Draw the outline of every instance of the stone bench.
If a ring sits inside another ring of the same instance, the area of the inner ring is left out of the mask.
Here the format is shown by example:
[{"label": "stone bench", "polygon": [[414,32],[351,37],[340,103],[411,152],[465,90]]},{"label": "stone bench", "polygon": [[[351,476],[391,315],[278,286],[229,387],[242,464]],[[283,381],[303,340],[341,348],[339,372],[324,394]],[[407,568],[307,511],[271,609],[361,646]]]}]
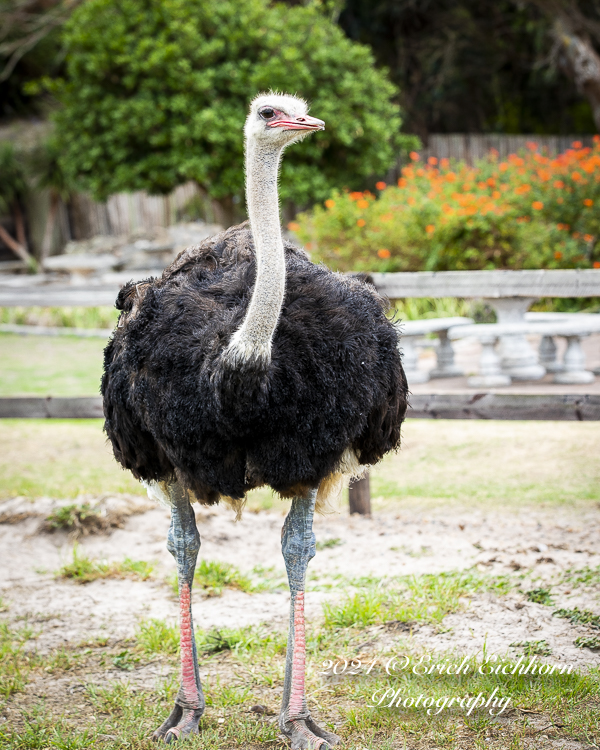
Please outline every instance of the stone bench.
[{"label": "stone bench", "polygon": [[[472,319],[464,317],[446,317],[408,321],[396,323],[401,335],[401,342],[400,347],[403,354],[403,366],[409,383],[421,383],[426,382],[431,378],[459,377],[464,373],[454,363],[454,352],[451,341],[448,337],[448,330],[473,323]],[[438,338],[438,344],[436,348],[436,366],[429,372],[418,370],[418,360],[417,341],[430,334],[436,334]]]},{"label": "stone bench", "polygon": [[546,371],[554,373],[553,382],[560,384],[584,384],[594,382],[594,373],[585,369],[585,356],[581,346],[581,338],[600,331],[600,316],[584,315],[576,319],[557,318],[544,320],[526,320],[520,323],[502,324],[486,324],[463,326],[449,330],[448,335],[451,340],[473,337],[478,338],[482,346],[479,365],[479,375],[468,378],[468,386],[477,388],[509,386],[512,381],[511,372],[504,369],[501,353],[496,350],[497,344],[513,338],[526,339],[526,335],[539,335],[546,340],[545,348],[541,346],[541,357],[548,363],[555,360],[556,350],[554,346],[553,357],[547,350],[547,340],[556,337],[565,337],[567,344],[562,367],[548,368],[536,358],[536,364],[546,375]]},{"label": "stone bench", "polygon": [[[542,269],[538,270],[506,270],[375,273],[370,274],[378,290],[390,299],[455,297],[469,299],[480,299],[495,311],[498,324],[525,323],[525,315],[533,302],[542,297],[591,297],[600,296],[600,269]],[[502,338],[500,344],[502,370],[516,380],[535,380],[545,376],[545,372],[524,333]]]}]

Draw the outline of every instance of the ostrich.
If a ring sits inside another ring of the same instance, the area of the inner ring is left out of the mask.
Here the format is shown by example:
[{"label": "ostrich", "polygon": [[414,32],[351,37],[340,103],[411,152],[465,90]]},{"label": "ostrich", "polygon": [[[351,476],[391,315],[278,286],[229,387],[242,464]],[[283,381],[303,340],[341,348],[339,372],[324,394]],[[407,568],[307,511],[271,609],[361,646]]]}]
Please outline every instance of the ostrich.
[{"label": "ostrich", "polygon": [[324,127],[324,122],[308,115],[306,103],[295,97],[271,93],[254,98],[245,125],[246,189],[249,220],[183,251],[161,277],[125,285],[120,292],[115,306],[123,312],[106,350],[102,386],[106,430],[117,460],[147,485],[149,494],[170,504],[172,518],[166,545],[176,561],[179,579],[181,683],[172,712],[152,737],[166,744],[196,733],[205,704],[199,675],[191,611],[191,590],[200,541],[191,502],[210,504],[223,500],[240,514],[247,491],[264,484],[292,502],[282,530],[282,550],[289,581],[291,605],[285,676],[279,726],[294,748],[331,748],[340,738],[318,726],[309,713],[304,691],[305,663],[304,589],[307,564],[315,554],[312,514],[337,493],[344,476],[355,476],[398,445],[407,402],[407,387],[400,360],[396,328],[386,319],[383,302],[372,286],[311,263],[305,252],[282,240],[277,187],[280,158],[285,147]]}]

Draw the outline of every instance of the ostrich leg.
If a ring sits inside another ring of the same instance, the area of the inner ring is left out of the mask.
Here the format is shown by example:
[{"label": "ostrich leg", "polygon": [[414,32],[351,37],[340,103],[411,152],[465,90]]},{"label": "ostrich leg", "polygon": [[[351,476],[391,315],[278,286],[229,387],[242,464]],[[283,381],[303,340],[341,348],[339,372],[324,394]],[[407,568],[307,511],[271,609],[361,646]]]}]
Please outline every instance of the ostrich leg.
[{"label": "ostrich leg", "polygon": [[341,742],[339,737],[318,727],[312,719],[308,709],[305,694],[305,631],[304,602],[306,570],[309,562],[315,555],[315,536],[312,530],[313,517],[317,492],[313,491],[307,498],[294,498],[282,530],[282,550],[287,570],[291,599],[291,606],[282,707],[279,720],[281,732],[291,739],[292,750],[326,749]]},{"label": "ostrich leg", "polygon": [[167,539],[167,548],[176,560],[178,573],[180,617],[181,684],[172,712],[151,737],[155,740],[161,740],[168,744],[182,737],[198,733],[198,722],[204,711],[205,703],[199,674],[191,608],[191,593],[197,557],[200,546],[200,538],[196,525],[194,512],[189,500],[187,492],[177,484],[169,485],[169,492],[171,503],[171,523]]}]

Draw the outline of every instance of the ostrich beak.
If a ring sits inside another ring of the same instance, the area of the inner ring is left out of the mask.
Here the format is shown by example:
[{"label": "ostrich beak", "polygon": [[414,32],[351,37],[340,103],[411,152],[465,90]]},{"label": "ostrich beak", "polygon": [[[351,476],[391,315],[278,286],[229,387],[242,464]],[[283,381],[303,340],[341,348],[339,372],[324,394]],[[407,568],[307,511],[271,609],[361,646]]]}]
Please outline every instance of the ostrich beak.
[{"label": "ostrich beak", "polygon": [[325,123],[321,120],[308,115],[304,115],[292,119],[278,120],[272,123],[268,123],[269,127],[281,127],[287,130],[306,130],[310,131],[323,130],[325,129]]}]

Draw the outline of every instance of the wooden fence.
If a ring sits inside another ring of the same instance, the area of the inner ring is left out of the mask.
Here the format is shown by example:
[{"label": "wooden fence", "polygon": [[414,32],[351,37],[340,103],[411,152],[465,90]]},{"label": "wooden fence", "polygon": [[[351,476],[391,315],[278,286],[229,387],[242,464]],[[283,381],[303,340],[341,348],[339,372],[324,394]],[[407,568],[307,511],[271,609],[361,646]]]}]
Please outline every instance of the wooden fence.
[{"label": "wooden fence", "polygon": [[584,146],[592,146],[594,136],[568,135],[560,136],[546,135],[511,135],[489,134],[430,134],[426,148],[420,152],[423,160],[429,157],[446,158],[463,160],[470,164],[477,160],[486,156],[490,151],[495,150],[498,154],[499,158],[504,159],[511,153],[515,153],[528,148],[528,144],[537,144],[538,148],[550,155],[555,155],[571,148],[573,143],[580,143]]}]

